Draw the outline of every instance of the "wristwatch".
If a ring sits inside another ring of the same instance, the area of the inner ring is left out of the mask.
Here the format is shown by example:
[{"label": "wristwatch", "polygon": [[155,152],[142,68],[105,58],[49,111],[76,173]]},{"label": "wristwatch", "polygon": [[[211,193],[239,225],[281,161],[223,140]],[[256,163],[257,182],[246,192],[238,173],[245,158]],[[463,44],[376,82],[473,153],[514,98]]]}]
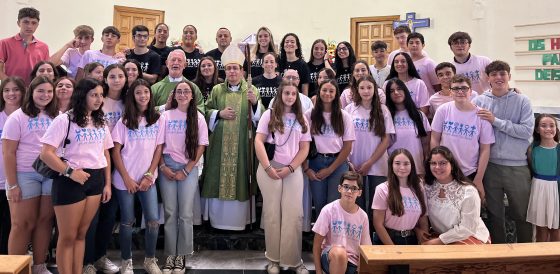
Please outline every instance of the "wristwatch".
[{"label": "wristwatch", "polygon": [[65,170],[64,174],[62,174],[66,177],[70,177],[73,171],[73,170],[69,165]]}]

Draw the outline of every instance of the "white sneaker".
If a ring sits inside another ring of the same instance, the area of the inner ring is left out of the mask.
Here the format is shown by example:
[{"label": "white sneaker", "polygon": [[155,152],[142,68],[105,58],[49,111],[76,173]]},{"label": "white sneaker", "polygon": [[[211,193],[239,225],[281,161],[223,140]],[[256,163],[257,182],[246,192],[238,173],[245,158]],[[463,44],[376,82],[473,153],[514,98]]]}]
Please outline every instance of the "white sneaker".
[{"label": "white sneaker", "polygon": [[185,260],[186,256],[184,255],[180,255],[178,256],[177,256],[174,263],[173,274],[184,274],[185,272]]},{"label": "white sneaker", "polygon": [[32,273],[35,274],[53,274],[46,268],[46,264],[44,262],[43,264],[33,265],[32,268]]},{"label": "white sneaker", "polygon": [[110,260],[105,256],[103,256],[98,260],[94,263],[94,267],[98,270],[101,271],[106,274],[113,274],[119,272],[119,267],[116,265]]},{"label": "white sneaker", "polygon": [[162,274],[162,272],[158,266],[157,263],[158,260],[155,258],[145,258],[144,263],[144,268],[148,274]]},{"label": "white sneaker", "polygon": [[278,262],[269,261],[269,263],[266,268],[268,274],[279,274],[280,272],[280,267]]},{"label": "white sneaker", "polygon": [[162,269],[162,273],[165,274],[171,274],[174,268],[175,264],[176,256],[173,255],[169,255],[166,259],[165,264]]},{"label": "white sneaker", "polygon": [[83,272],[81,273],[86,274],[95,274],[97,273],[97,269],[91,264],[89,264],[83,267]]},{"label": "white sneaker", "polygon": [[129,260],[122,260],[121,264],[120,273],[123,274],[134,274],[133,269],[132,259],[127,259]]},{"label": "white sneaker", "polygon": [[309,274],[309,272],[303,263],[301,264],[297,267],[294,269],[296,274]]}]

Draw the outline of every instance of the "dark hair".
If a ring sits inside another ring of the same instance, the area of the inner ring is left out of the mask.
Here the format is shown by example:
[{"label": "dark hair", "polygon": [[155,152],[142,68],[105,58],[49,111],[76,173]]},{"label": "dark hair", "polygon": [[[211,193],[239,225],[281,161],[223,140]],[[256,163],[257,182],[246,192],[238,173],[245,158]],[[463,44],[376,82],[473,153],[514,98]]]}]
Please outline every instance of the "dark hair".
[{"label": "dark hair", "polygon": [[295,50],[295,54],[298,59],[303,59],[302,49],[301,48],[301,44],[299,38],[296,34],[292,33],[287,33],[283,38],[281,41],[280,46],[279,63],[279,67],[286,67],[288,61],[284,47],[285,40],[286,40],[288,36],[291,36],[295,38],[296,42],[297,49]]},{"label": "dark hair", "polygon": [[397,56],[402,55],[405,59],[407,63],[408,69],[407,74],[411,77],[418,78],[416,79],[421,79],[420,75],[419,74],[416,69],[412,59],[408,53],[402,52],[396,53],[392,61],[389,75],[388,75],[387,79],[398,77],[398,73],[396,71],[394,63]]},{"label": "dark hair", "polygon": [[184,31],[184,29],[188,27],[192,27],[197,35],[198,32],[197,29],[194,25],[188,24],[189,25],[185,25],[183,28],[183,33]]},{"label": "dark hair", "polygon": [[[142,79],[143,77],[143,72],[141,66],[141,65],[137,60],[133,59],[128,59],[122,64],[123,68],[129,63],[132,63],[136,65],[138,71],[138,75],[137,79]],[[125,70],[126,72],[126,67]],[[128,79],[128,74],[127,77]]]},{"label": "dark hair", "polygon": [[543,113],[536,116],[535,123],[533,134],[533,146],[538,146],[541,142],[541,137],[538,131],[540,121],[544,118],[550,118],[554,121],[556,128],[556,132],[554,137],[554,141],[559,142],[560,135],[560,131],[558,127],[558,123],[556,118],[552,115]]},{"label": "dark hair", "polygon": [[149,35],[149,30],[146,26],[142,25],[137,25],[133,27],[131,31],[133,37],[134,36],[135,36],[137,32],[141,32],[146,31]]},{"label": "dark hair", "polygon": [[14,83],[20,91],[21,95],[20,100],[20,106],[22,102],[22,99],[25,95],[25,84],[23,80],[20,77],[16,76],[11,76],[1,81],[0,86],[0,93],[1,91],[0,98],[0,112],[4,111],[6,104],[6,103],[3,96],[4,89],[8,83]]},{"label": "dark hair", "polygon": [[78,25],[73,31],[75,37],[82,36],[89,36],[93,37],[94,36],[94,32],[93,28],[87,25]]},{"label": "dark hair", "polygon": [[397,26],[393,31],[393,35],[395,36],[401,33],[404,33],[411,34],[412,32],[408,25],[399,25],[401,26]]},{"label": "dark hair", "polygon": [[352,181],[356,181],[357,184],[359,189],[362,190],[363,188],[362,176],[358,173],[354,171],[346,171],[346,172],[342,174],[341,179],[340,177],[339,185],[343,185],[343,183],[345,180]]},{"label": "dark hair", "polygon": [[124,101],[126,97],[126,94],[128,90],[128,75],[123,65],[117,63],[109,65],[105,68],[103,74],[103,78],[105,82],[103,84],[104,90],[104,97],[108,97],[109,88],[108,84],[106,82],[107,82],[107,78],[111,70],[117,68],[124,72],[125,82],[120,94],[120,100]]},{"label": "dark hair", "polygon": [[85,73],[89,74],[93,72],[94,69],[100,66],[104,68],[104,67],[101,63],[97,62],[93,62],[86,64],[84,67],[84,73]]},{"label": "dark hair", "polygon": [[119,38],[119,39],[121,38],[121,34],[119,30],[116,27],[112,26],[108,26],[104,28],[102,32],[102,35],[107,34],[113,34]]},{"label": "dark hair", "polygon": [[52,62],[43,60],[38,62],[34,65],[34,66],[30,74],[31,79],[35,78],[40,66],[47,64],[51,66],[53,70],[54,76],[54,81],[56,81],[56,80],[59,76],[58,70],[57,70],[55,65]]},{"label": "dark hair", "polygon": [[[270,42],[269,42],[267,51],[276,53],[276,46],[274,43],[274,41],[272,33],[267,27],[263,26],[261,27],[260,27],[256,33],[257,39],[258,40],[258,33],[262,31],[264,31],[268,33],[270,37]],[[252,60],[256,59],[256,55],[259,50],[259,45],[257,41],[251,52],[251,58]]]},{"label": "dark hair", "polygon": [[457,41],[458,40],[467,40],[469,44],[472,44],[472,40],[469,34],[468,33],[459,31],[452,34],[448,39],[448,45],[451,46],[453,42]]},{"label": "dark hair", "polygon": [[[88,122],[87,113],[87,94],[98,86],[103,86],[101,82],[96,79],[92,78],[86,78],[79,80],[75,87],[71,99],[71,104],[72,108],[69,112],[71,115],[71,120],[79,126],[83,128],[87,126]],[[103,127],[105,124],[104,113],[101,105],[98,110],[91,111],[91,117],[93,121],[93,125],[97,128]]]},{"label": "dark hair", "polygon": [[319,86],[318,93],[316,99],[316,103],[312,110],[310,118],[311,118],[311,134],[318,135],[323,134],[323,127],[326,122],[324,118],[323,113],[324,106],[320,95],[320,91],[322,87],[326,84],[330,84],[334,86],[335,90],[335,97],[332,103],[331,122],[332,127],[335,133],[339,136],[343,136],[345,126],[353,126],[351,125],[344,125],[344,122],[342,112],[340,105],[340,94],[336,80],[332,79],[331,80],[322,82]]},{"label": "dark hair", "polygon": [[356,61],[356,58],[355,53],[352,46],[349,42],[345,41],[339,42],[335,50],[335,55],[334,68],[337,73],[341,73],[343,71],[344,67],[342,60],[339,56],[338,51],[338,47],[342,44],[344,44],[348,49],[349,55],[347,59],[348,61],[348,67],[352,67]]},{"label": "dark hair", "polygon": [[[368,76],[372,76],[372,74],[369,68],[369,64],[364,60],[357,60],[351,67],[352,78],[351,76],[350,79],[348,86],[346,87],[351,89],[350,90],[353,99],[358,90],[358,80],[360,79],[356,79],[353,75],[355,69],[358,64],[362,64],[366,67],[367,73]],[[375,87],[378,88],[377,83],[375,83]]]},{"label": "dark hair", "polygon": [[186,148],[186,152],[191,160],[196,160],[196,152],[198,145],[199,140],[198,137],[199,128],[198,127],[198,113],[196,101],[197,100],[196,95],[195,88],[194,84],[189,81],[181,80],[183,81],[178,82],[172,92],[172,96],[171,107],[173,109],[177,108],[178,104],[176,97],[176,90],[178,86],[182,83],[186,83],[191,90],[192,94],[192,98],[187,109],[186,116],[187,121],[185,142]]},{"label": "dark hair", "polygon": [[413,100],[407,87],[403,81],[397,78],[392,78],[387,81],[386,88],[386,105],[391,113],[393,119],[394,119],[397,111],[397,108],[391,97],[391,89],[393,85],[396,85],[403,90],[404,94],[404,99],[403,103],[406,110],[410,118],[414,122],[416,129],[417,133],[417,137],[423,137],[427,136],[427,132],[424,126],[423,119],[423,115],[417,108]]},{"label": "dark hair", "polygon": [[[210,56],[205,56],[201,58],[200,57],[200,62],[199,62],[197,70],[195,79],[193,81],[201,90],[202,91],[206,90],[207,85],[211,85],[212,87],[221,82],[218,77],[218,68],[216,64],[214,59]],[[211,61],[211,62],[214,67],[214,72],[212,76],[212,80],[210,84],[207,84],[201,71],[201,66],[203,61],[204,61],[207,60]]]},{"label": "dark hair", "polygon": [[404,148],[399,148],[392,152],[388,161],[388,172],[387,181],[388,187],[387,204],[393,216],[403,216],[405,212],[401,194],[399,181],[393,169],[393,164],[396,157],[401,154],[405,155],[409,160],[412,167],[407,179],[407,184],[416,198],[418,199],[421,206],[422,215],[426,214],[426,208],[423,189],[422,189],[420,177],[416,174],[416,165],[410,152]]},{"label": "dark hair", "polygon": [[155,34],[157,33],[157,29],[161,26],[165,26],[168,30],[169,32],[169,26],[166,24],[162,22],[160,23],[159,23],[155,26],[154,31],[154,36],[150,44],[150,45],[154,46],[156,43],[156,39]]},{"label": "dark hair", "polygon": [[[295,87],[297,93],[299,93],[297,85],[291,81],[282,81],[278,89],[273,102],[271,109],[270,122],[269,120],[268,128],[269,132],[279,131],[280,133],[284,133],[284,123],[283,119],[284,111],[284,103],[282,99],[282,94],[284,90],[287,86]],[[307,124],[304,118],[300,99],[298,94],[296,96],[296,100],[292,108],[293,113],[296,115],[296,119],[302,128],[301,132],[306,133],[308,129]]]},{"label": "dark hair", "polygon": [[[59,83],[64,80],[67,80],[71,82],[73,90],[76,86],[76,84],[75,80],[69,77],[64,76],[64,77],[59,78],[54,84],[54,88],[55,96],[57,95],[56,89]],[[72,107],[73,106],[69,105],[68,109],[71,109]],[[59,103],[57,100],[57,108],[59,107],[58,104]]]},{"label": "dark hair", "polygon": [[378,40],[376,41],[374,41],[371,45],[371,50],[372,52],[378,49],[383,49],[387,50],[388,46],[387,45],[384,41]]},{"label": "dark hair", "polygon": [[456,74],[456,68],[452,63],[448,62],[441,62],[443,63],[439,63],[435,68],[435,72],[437,75],[437,72],[445,68],[451,68],[454,74]]},{"label": "dark hair", "polygon": [[450,85],[452,83],[459,83],[466,82],[470,88],[472,87],[471,80],[467,77],[465,75],[459,74],[458,75],[454,75],[450,81]]},{"label": "dark hair", "polygon": [[36,9],[32,7],[24,7],[26,8],[21,8],[18,13],[18,21],[25,17],[37,19],[39,22],[40,20],[40,12]]},{"label": "dark hair", "polygon": [[409,34],[407,37],[407,44],[409,43],[411,39],[419,39],[421,42],[423,46],[425,43],[424,36],[421,34],[417,32],[416,32]]},{"label": "dark hair", "polygon": [[[365,81],[369,82],[373,84],[374,92],[372,103],[370,110],[368,126],[370,131],[372,131],[376,136],[380,137],[384,137],[386,133],[386,127],[382,109],[382,105],[380,101],[378,91],[378,87],[375,81],[371,75],[369,75],[360,78],[357,82],[356,86],[359,86],[360,83]],[[356,106],[361,105],[362,99],[357,89],[353,99]]]},{"label": "dark hair", "polygon": [[312,43],[310,56],[309,59],[308,64],[311,65],[314,60],[313,51],[314,46],[319,43],[323,44],[326,51],[328,48],[328,46],[325,40],[321,39],[317,39]]},{"label": "dark hair", "polygon": [[491,63],[487,65],[485,69],[485,73],[488,75],[493,72],[498,71],[504,71],[508,72],[509,75],[510,71],[510,67],[509,64],[505,62],[500,60],[495,60],[497,61],[492,61]]},{"label": "dark hair", "polygon": [[147,126],[149,126],[157,122],[160,116],[160,115],[156,109],[153,97],[150,91],[150,97],[147,109],[142,113],[141,113],[139,108],[135,99],[135,89],[142,86],[146,87],[150,90],[150,83],[140,77],[131,83],[130,89],[126,96],[124,104],[124,112],[122,117],[124,125],[129,129],[135,130],[139,128],[139,123],[141,116],[144,116],[146,120]]},{"label": "dark hair", "polygon": [[433,155],[439,154],[443,156],[447,160],[451,166],[451,177],[455,180],[460,184],[465,185],[473,185],[471,181],[464,175],[459,166],[451,151],[447,147],[443,146],[437,146],[432,149],[428,158],[425,162],[425,168],[426,172],[425,177],[425,183],[428,185],[432,185],[436,180],[436,179],[431,170],[430,166],[430,162]]},{"label": "dark hair", "polygon": [[52,81],[45,76],[38,76],[33,79],[30,84],[27,91],[24,96],[23,101],[21,108],[23,112],[27,115],[32,118],[37,117],[41,110],[35,106],[35,102],[33,100],[33,94],[35,89],[40,85],[45,83],[50,84],[53,90],[53,97],[51,101],[45,106],[44,111],[51,119],[57,116],[59,112],[57,106],[57,101],[56,97],[54,93],[54,85]]}]

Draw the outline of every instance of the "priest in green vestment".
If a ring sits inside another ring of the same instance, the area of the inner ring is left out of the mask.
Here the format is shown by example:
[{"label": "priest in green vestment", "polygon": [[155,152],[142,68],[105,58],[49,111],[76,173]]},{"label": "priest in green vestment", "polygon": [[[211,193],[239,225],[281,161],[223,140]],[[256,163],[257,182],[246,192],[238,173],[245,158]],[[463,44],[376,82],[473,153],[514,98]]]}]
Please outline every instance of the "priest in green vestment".
[{"label": "priest in green vestment", "polygon": [[196,104],[199,111],[204,114],[204,102],[202,94],[199,88],[193,83],[183,76],[182,72],[186,65],[186,57],[184,51],[180,50],[174,50],[170,52],[166,61],[166,66],[170,74],[160,81],[152,85],[151,89],[153,98],[156,106],[164,106],[167,102],[170,94],[179,82],[184,81],[191,82],[195,89],[194,92],[197,100]]},{"label": "priest in green vestment", "polygon": [[[248,114],[251,113],[252,125],[256,128],[256,123],[264,110],[257,88],[249,85],[243,77],[244,73],[243,69],[244,57],[237,45],[231,45],[223,52],[222,60],[226,73],[226,82],[214,86],[206,102],[206,118],[211,131],[204,169],[204,180],[201,197],[206,198],[206,212],[212,226],[216,228],[230,230],[243,230],[250,221],[249,214],[253,205],[248,183],[249,158],[249,143]],[[255,214],[253,209],[253,218]]]}]

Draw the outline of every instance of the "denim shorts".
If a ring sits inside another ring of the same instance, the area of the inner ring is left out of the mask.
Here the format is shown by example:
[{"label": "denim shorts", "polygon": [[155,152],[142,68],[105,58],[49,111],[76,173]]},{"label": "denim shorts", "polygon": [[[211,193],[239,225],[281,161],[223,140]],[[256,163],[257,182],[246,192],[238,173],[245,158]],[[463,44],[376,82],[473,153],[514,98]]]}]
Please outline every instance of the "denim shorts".
[{"label": "denim shorts", "polygon": [[28,172],[21,172],[17,171],[17,181],[22,193],[22,199],[27,199],[34,198],[40,196],[51,196],[52,179],[45,177],[38,173],[34,171]]},{"label": "denim shorts", "polygon": [[[328,274],[329,272],[329,261],[328,254],[331,248],[330,246],[322,251],[321,258],[321,267],[323,271],[324,272]],[[357,273],[357,266],[352,263],[348,260],[347,267],[345,274],[353,274]]]}]

